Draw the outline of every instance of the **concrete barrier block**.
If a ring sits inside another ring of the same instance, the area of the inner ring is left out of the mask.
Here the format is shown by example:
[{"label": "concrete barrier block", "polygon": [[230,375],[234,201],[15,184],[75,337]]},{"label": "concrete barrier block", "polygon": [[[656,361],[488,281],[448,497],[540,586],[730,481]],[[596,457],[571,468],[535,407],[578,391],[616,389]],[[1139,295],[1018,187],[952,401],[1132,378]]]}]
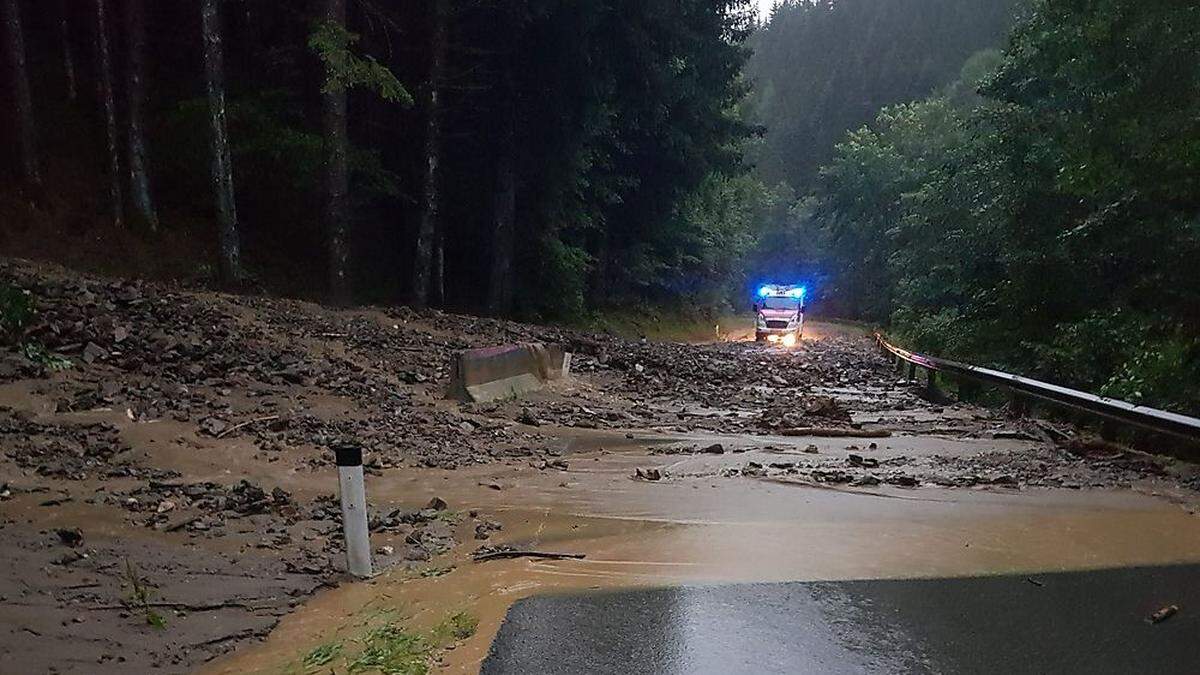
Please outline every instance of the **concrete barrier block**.
[{"label": "concrete barrier block", "polygon": [[448,393],[450,397],[479,402],[516,397],[542,388],[546,382],[563,378],[569,374],[570,354],[564,351],[560,345],[548,345],[537,343],[529,343],[470,350],[458,353],[455,360],[453,379]]}]

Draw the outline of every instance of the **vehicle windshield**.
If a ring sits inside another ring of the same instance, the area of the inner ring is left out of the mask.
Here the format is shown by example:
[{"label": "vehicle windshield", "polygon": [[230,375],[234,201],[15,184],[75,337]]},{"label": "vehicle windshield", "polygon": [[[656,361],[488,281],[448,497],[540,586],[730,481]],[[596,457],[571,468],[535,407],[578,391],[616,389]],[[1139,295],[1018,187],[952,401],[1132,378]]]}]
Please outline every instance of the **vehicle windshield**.
[{"label": "vehicle windshield", "polygon": [[762,306],[764,309],[779,310],[795,310],[799,305],[799,299],[786,297],[767,297],[762,299]]}]

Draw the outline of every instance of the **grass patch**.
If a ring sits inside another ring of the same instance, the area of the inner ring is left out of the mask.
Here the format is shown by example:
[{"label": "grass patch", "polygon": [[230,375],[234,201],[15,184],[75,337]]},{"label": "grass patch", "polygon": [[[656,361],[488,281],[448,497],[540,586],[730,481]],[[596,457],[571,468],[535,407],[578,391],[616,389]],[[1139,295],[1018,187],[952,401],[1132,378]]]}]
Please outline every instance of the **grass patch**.
[{"label": "grass patch", "polygon": [[[319,672],[377,673],[384,675],[427,675],[432,658],[438,651],[474,635],[479,621],[468,612],[458,612],[448,616],[426,633],[411,630],[396,621],[388,621],[369,630],[360,638],[352,641],[362,646],[359,651],[348,653],[341,642],[328,642],[313,648],[299,662],[304,672]],[[294,661],[290,667],[294,673],[297,666]]]},{"label": "grass patch", "polygon": [[431,641],[440,647],[469,638],[475,634],[478,626],[478,619],[467,612],[458,612],[448,617],[432,629],[431,634]]},{"label": "grass patch", "polygon": [[439,511],[434,519],[443,521],[453,525],[456,525],[462,522],[463,516],[462,512],[448,509]]},{"label": "grass patch", "polygon": [[425,675],[428,671],[428,659],[431,649],[427,640],[419,634],[405,630],[394,624],[388,624],[368,631],[364,639],[364,649],[347,665],[350,673],[371,672],[378,672],[384,675]]},{"label": "grass patch", "polygon": [[342,647],[341,643],[335,642],[330,642],[316,647],[306,654],[302,660],[302,664],[307,668],[314,668],[323,666],[330,663],[341,653]]},{"label": "grass patch", "polygon": [[161,630],[167,628],[167,620],[151,606],[153,591],[137,572],[132,562],[126,557],[126,577],[130,587],[130,594],[125,603],[143,612],[147,624],[156,629]]}]

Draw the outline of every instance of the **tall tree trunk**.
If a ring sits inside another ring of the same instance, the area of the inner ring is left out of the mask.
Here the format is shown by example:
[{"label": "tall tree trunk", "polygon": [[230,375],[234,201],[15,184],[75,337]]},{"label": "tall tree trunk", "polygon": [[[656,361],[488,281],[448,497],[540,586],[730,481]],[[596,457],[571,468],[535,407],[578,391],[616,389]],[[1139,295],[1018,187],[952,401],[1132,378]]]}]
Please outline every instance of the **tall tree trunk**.
[{"label": "tall tree trunk", "polygon": [[18,148],[21,177],[27,184],[35,186],[40,185],[41,180],[37,148],[37,136],[27,69],[23,30],[19,6],[17,0],[0,0],[0,9],[3,13],[4,34],[4,47],[10,70],[10,80],[12,88],[12,100],[15,107],[18,127]]},{"label": "tall tree trunk", "polygon": [[[334,301],[340,304],[348,302],[350,297],[350,286],[348,278],[349,251],[347,225],[348,171],[348,145],[347,94],[343,86],[327,86],[323,98],[323,120],[325,136],[326,164],[326,194],[324,218],[327,234],[331,293]],[[346,21],[346,0],[325,0],[324,18],[344,28]]]},{"label": "tall tree trunk", "polygon": [[[441,265],[433,265],[434,251],[441,229],[439,223],[439,183],[441,152],[441,122],[440,98],[444,73],[447,36],[448,0],[433,0],[430,70],[426,96],[426,136],[423,184],[424,202],[418,228],[413,269],[413,306],[423,307],[427,304],[431,283],[431,269],[438,275],[442,274]],[[432,279],[432,286],[443,287],[443,279]]]},{"label": "tall tree trunk", "polygon": [[445,233],[440,220],[435,237],[435,244],[432,262],[432,268],[430,286],[430,303],[436,307],[445,307],[445,288],[444,284],[445,272],[445,257],[444,253]]},{"label": "tall tree trunk", "polygon": [[158,229],[158,218],[151,194],[147,163],[147,153],[144,128],[144,104],[146,96],[145,77],[145,48],[146,44],[144,0],[125,0],[125,25],[128,43],[126,70],[126,89],[128,113],[127,146],[131,195],[134,207],[152,232]]},{"label": "tall tree trunk", "polygon": [[219,227],[220,269],[222,279],[227,283],[236,283],[242,280],[240,248],[231,159],[227,133],[222,32],[217,0],[203,0],[201,8],[206,86],[210,113],[211,175],[215,197]]},{"label": "tall tree trunk", "polygon": [[60,36],[62,44],[64,73],[66,81],[68,98],[73,104],[77,99],[77,84],[73,49],[70,31],[70,25],[68,17],[69,7],[69,0],[61,0],[60,5]]},{"label": "tall tree trunk", "polygon": [[111,56],[107,23],[107,0],[95,0],[96,16],[96,45],[99,63],[99,93],[104,115],[109,175],[109,198],[110,210],[114,225],[119,228],[123,226],[123,201],[117,124],[112,75]]},{"label": "tall tree trunk", "polygon": [[493,208],[493,230],[492,263],[488,301],[488,312],[499,317],[511,312],[513,288],[512,272],[514,239],[516,192],[515,143],[516,119],[515,92],[510,73],[505,78],[505,97],[501,135],[496,162]]}]

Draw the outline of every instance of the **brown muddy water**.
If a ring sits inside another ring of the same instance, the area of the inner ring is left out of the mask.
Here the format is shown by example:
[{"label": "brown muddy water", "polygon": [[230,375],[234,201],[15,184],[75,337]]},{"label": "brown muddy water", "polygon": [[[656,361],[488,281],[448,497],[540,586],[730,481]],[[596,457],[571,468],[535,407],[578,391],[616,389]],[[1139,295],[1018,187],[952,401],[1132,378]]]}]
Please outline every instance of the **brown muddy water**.
[{"label": "brown muddy water", "polygon": [[[518,599],[532,595],[582,590],[740,582],[939,577],[1075,570],[1200,561],[1200,520],[1185,507],[1135,490],[825,488],[743,477],[722,478],[720,469],[788,449],[713,456],[648,454],[647,446],[659,436],[629,438],[610,432],[563,431],[563,441],[572,451],[569,470],[544,472],[527,467],[484,467],[454,471],[400,470],[367,481],[370,496],[417,506],[437,495],[459,510],[478,509],[505,526],[486,543],[515,545],[522,549],[585,554],[585,559],[552,561],[524,559],[474,563],[468,555],[481,542],[469,541],[431,564],[451,571],[431,578],[398,567],[365,582],[351,583],[320,594],[285,619],[266,640],[206,665],[204,673],[259,673],[304,672],[299,660],[319,645],[340,644],[349,652],[370,628],[392,620],[423,631],[455,612],[466,611],[480,619],[477,634],[439,655],[435,671],[476,672],[508,608]],[[904,452],[977,452],[971,441],[902,437],[887,440]],[[658,483],[630,478],[637,466],[671,467],[672,478]],[[750,445],[762,446],[764,439],[756,436]]]}]

